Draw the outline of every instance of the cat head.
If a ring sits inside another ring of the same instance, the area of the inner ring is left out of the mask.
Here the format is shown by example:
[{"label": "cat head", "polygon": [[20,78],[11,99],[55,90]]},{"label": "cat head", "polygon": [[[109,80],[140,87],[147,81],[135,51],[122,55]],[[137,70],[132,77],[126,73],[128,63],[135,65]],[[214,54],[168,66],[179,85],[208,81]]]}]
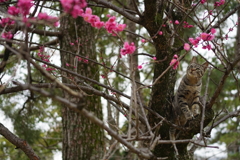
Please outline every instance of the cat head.
[{"label": "cat head", "polygon": [[202,64],[198,64],[196,58],[197,57],[193,57],[192,60],[187,69],[187,74],[188,78],[195,78],[200,79],[202,77],[206,70],[208,66],[208,62],[206,62]]}]

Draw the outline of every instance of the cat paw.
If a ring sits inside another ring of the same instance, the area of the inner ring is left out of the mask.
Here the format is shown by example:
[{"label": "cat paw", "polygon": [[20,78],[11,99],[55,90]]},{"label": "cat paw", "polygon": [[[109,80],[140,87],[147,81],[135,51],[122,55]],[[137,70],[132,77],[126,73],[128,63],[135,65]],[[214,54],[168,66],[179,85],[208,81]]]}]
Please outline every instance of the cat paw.
[{"label": "cat paw", "polygon": [[189,115],[185,117],[188,121],[191,120],[195,119],[194,118],[194,116],[193,115]]},{"label": "cat paw", "polygon": [[186,120],[190,120],[194,119],[194,118],[193,114],[189,111],[190,112],[185,112],[184,117],[185,115]]},{"label": "cat paw", "polygon": [[200,115],[199,113],[194,114],[193,112],[193,116],[194,118]]}]

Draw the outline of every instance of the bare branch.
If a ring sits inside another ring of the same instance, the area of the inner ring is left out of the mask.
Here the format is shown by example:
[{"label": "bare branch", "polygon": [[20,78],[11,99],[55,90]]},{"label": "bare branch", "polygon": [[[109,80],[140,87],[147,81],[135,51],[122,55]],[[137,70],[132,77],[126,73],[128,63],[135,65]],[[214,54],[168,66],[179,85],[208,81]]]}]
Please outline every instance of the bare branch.
[{"label": "bare branch", "polygon": [[126,12],[124,8],[120,8],[107,1],[103,0],[91,0],[93,1],[97,3],[97,4],[101,4],[117,12],[130,20],[134,22],[139,23],[140,21],[140,19],[131,14],[127,12]]},{"label": "bare branch", "polygon": [[[31,160],[40,160],[40,159],[36,154],[34,151],[25,140],[21,139],[15,135],[10,131],[1,123],[0,124],[0,134],[3,136],[10,142],[17,147],[16,148],[16,149],[20,148],[28,157]],[[31,134],[30,132],[29,134]]]},{"label": "bare branch", "polygon": [[114,138],[119,142],[126,146],[130,151],[136,154],[140,157],[150,159],[148,158],[153,158],[154,156],[151,152],[147,153],[143,152],[139,149],[138,149],[124,139],[106,125],[105,124],[104,122],[97,118],[94,114],[83,108],[81,108],[76,104],[75,104],[64,98],[61,98],[61,97],[50,93],[46,91],[33,86],[29,84],[25,85],[20,83],[16,83],[25,89],[29,89],[43,95],[53,99],[57,100],[62,103],[67,104],[66,106],[75,111],[86,117],[91,121],[96,124],[103,129],[108,132],[108,134]]}]

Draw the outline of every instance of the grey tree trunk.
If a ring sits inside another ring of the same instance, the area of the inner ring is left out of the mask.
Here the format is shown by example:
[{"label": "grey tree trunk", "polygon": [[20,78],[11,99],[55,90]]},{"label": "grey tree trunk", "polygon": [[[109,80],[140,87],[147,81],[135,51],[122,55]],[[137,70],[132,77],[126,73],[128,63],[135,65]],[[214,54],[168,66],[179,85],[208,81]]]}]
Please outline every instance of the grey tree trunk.
[{"label": "grey tree trunk", "polygon": [[[83,58],[76,58],[76,55],[72,55],[72,53],[92,59],[96,59],[95,46],[94,29],[80,18],[75,19],[66,16],[61,19],[61,23],[62,31],[64,35],[60,40],[61,56],[61,60],[62,66],[78,73],[84,76],[94,79],[99,81],[98,66],[89,62]],[[103,142],[104,134],[103,130],[96,125],[92,123],[87,119],[74,111],[71,110],[63,105],[62,112],[63,134],[63,147],[62,151],[64,160],[91,160],[102,159],[104,146]],[[98,118],[102,119],[102,109],[101,102],[99,97],[93,96],[80,90],[78,90],[82,97],[80,100],[80,98],[70,97],[67,93],[63,93],[71,102],[76,103],[80,106],[85,108],[88,110],[93,112]],[[83,85],[81,79],[73,78],[70,74],[62,73],[63,77],[63,83],[79,84]]]}]

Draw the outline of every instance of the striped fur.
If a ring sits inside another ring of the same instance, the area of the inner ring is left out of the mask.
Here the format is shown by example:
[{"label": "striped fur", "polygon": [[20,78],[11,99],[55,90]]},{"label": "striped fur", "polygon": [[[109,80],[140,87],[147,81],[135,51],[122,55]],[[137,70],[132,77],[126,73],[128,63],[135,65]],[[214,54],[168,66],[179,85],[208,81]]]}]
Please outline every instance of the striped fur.
[{"label": "striped fur", "polygon": [[[199,101],[202,83],[202,77],[206,70],[208,66],[208,63],[198,64],[196,61],[196,57],[193,57],[191,62],[187,69],[187,73],[186,74],[181,81],[178,89],[173,101],[173,112],[172,122],[177,125],[182,126],[186,124],[188,120],[192,120],[193,118],[201,113],[201,109],[199,105],[200,101],[200,99]],[[171,141],[176,139],[175,132],[176,132],[175,128],[171,127],[170,130],[170,137]]]}]

